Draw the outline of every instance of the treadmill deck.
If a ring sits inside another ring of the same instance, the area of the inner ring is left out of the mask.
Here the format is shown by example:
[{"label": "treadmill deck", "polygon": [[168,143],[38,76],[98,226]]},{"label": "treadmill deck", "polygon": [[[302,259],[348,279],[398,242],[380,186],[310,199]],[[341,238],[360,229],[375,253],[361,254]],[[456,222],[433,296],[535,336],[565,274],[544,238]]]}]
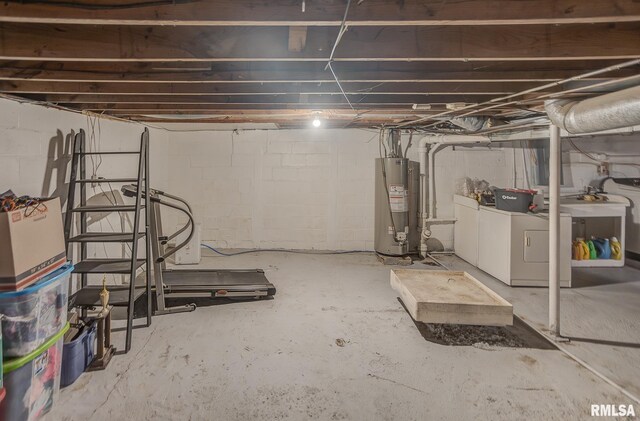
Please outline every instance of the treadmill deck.
[{"label": "treadmill deck", "polygon": [[267,296],[275,295],[276,291],[275,286],[268,281],[263,271],[259,269],[241,270],[199,270],[195,269],[185,270],[164,269],[162,273],[164,283],[168,293],[184,291],[207,291],[225,290],[230,292],[265,291]]}]

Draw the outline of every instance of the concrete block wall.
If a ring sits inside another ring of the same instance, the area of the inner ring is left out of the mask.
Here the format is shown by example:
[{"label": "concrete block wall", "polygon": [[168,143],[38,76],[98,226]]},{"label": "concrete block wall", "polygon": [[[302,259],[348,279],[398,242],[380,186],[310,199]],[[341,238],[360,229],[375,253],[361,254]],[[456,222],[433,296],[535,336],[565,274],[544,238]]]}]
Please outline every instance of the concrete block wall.
[{"label": "concrete block wall", "polygon": [[[372,139],[378,135],[374,132],[359,130],[284,130],[280,131],[255,130],[235,132],[172,132],[169,147],[172,162],[169,167],[169,190],[185,198],[192,204],[197,221],[202,223],[202,240],[219,247],[242,247],[314,249],[372,249],[373,203],[373,159],[377,151],[377,145]],[[167,227],[175,227],[179,221],[176,214],[168,217]]]},{"label": "concrete block wall", "polygon": [[[582,140],[574,140],[575,144],[594,158],[603,161],[609,162],[610,176],[615,177],[640,177],[640,134],[635,135],[609,136],[604,136],[597,138],[589,138]],[[563,143],[563,169],[565,176],[571,186],[580,190],[594,180],[601,178],[597,172],[598,162],[593,160],[572,148],[568,142]]]},{"label": "concrete block wall", "polygon": [[[24,104],[0,98],[0,188],[3,192],[11,187],[17,195],[47,196],[60,195],[63,202],[65,198],[72,136],[82,127],[87,133],[87,143],[89,143],[88,135],[91,131],[91,126],[86,116],[79,114],[36,105]],[[99,129],[96,121],[96,141],[98,149],[111,150],[129,150],[138,148],[143,127],[137,124],[103,119],[99,119]],[[151,129],[151,178],[154,185],[166,186],[167,176],[166,170],[168,157],[166,132]],[[125,176],[124,172],[138,164],[134,161],[129,162],[120,157],[105,157],[98,175]]]},{"label": "concrete block wall", "polygon": [[[378,133],[370,130],[330,130],[326,129],[221,131],[203,130],[196,125],[182,131],[151,130],[151,185],[184,197],[192,204],[197,221],[202,224],[203,240],[217,247],[323,249],[373,249],[374,158],[378,156]],[[0,190],[11,188],[18,194],[45,196],[65,193],[69,159],[68,142],[73,131],[83,127],[89,134],[91,126],[84,115],[0,99]],[[525,186],[521,149],[515,144],[489,148],[448,148],[436,153],[436,211],[439,218],[453,218],[452,199],[458,180],[463,177],[485,179],[496,186]],[[100,128],[96,127],[96,148],[106,150],[127,150],[137,147],[143,127],[137,124],[100,119]],[[585,163],[587,159],[574,152],[566,154],[566,173],[575,188],[580,188],[596,177],[596,165]],[[631,136],[625,141],[596,139],[581,141],[580,145],[593,153],[639,154],[636,137]],[[123,157],[104,157],[98,175],[123,175],[136,164]],[[434,236],[446,250],[453,248],[453,224],[446,224],[433,227]],[[637,165],[612,166],[612,175],[637,176],[640,172]],[[174,228],[180,219],[176,213],[165,212],[165,228]],[[627,156],[609,159],[634,164],[638,157]],[[412,147],[408,154],[410,159],[417,160],[416,148]],[[112,225],[120,224],[119,218],[109,218]],[[99,229],[108,229],[105,220]]]},{"label": "concrete block wall", "polygon": [[[261,130],[233,132],[208,131],[174,132],[170,133],[169,152],[171,159],[169,170],[169,191],[187,199],[193,206],[196,220],[202,224],[202,240],[217,247],[260,248],[330,249],[344,250],[373,248],[374,194],[374,160],[378,155],[378,132],[367,130],[343,130],[310,129],[306,130]],[[437,199],[438,217],[453,218],[452,197],[457,179],[466,176],[488,179],[492,184],[511,186],[513,182],[513,163],[510,152],[501,149],[467,148],[454,150],[449,147],[436,155]],[[434,234],[448,250],[453,247],[453,225],[444,225],[434,228]],[[166,228],[174,228],[180,221],[175,213],[167,216]],[[409,150],[409,158],[417,160],[415,146]]]},{"label": "concrete block wall", "polygon": [[[55,196],[60,197],[64,211],[67,197],[72,138],[81,127],[87,134],[87,146],[94,150],[137,150],[140,145],[140,137],[144,128],[139,124],[102,119],[94,122],[96,138],[94,147],[89,145],[91,125],[86,116],[79,114],[36,105],[24,104],[0,98],[0,193],[12,188],[15,194],[43,197]],[[150,173],[151,183],[159,188],[166,188],[168,155],[167,142],[167,132],[152,129],[150,135]],[[104,156],[97,172],[97,176],[112,177],[136,176],[137,156],[114,156]],[[89,231],[121,231],[121,223],[128,225],[128,219],[123,220],[116,214],[97,216],[95,223],[90,223]],[[96,245],[90,244],[88,248],[89,257],[123,257],[129,251],[125,247],[115,244]],[[120,199],[119,185],[113,185],[114,193],[110,192],[108,184],[89,188],[88,199],[105,204],[105,197]],[[123,277],[113,275],[108,278],[110,284],[123,282]],[[92,172],[93,164],[88,159],[88,172]],[[96,156],[94,163],[98,166],[99,161]],[[90,282],[99,282],[99,279],[90,279]]]}]

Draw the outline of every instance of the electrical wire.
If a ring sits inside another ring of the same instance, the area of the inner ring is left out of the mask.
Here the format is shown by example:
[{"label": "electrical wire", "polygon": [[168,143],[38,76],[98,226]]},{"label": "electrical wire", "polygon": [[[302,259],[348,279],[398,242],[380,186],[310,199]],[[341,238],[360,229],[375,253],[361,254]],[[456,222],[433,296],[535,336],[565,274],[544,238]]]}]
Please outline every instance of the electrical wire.
[{"label": "electrical wire", "polygon": [[407,158],[407,155],[408,151],[412,145],[413,136],[414,132],[415,131],[411,130],[410,133],[408,142],[406,147],[404,151],[404,158]]},{"label": "electrical wire", "polygon": [[597,162],[599,162],[602,160],[599,160],[593,157],[594,156],[586,152],[577,146],[573,140],[574,139],[568,138],[566,138],[566,139],[571,146],[577,151],[584,155],[590,159]]},{"label": "electrical wire", "polygon": [[43,212],[47,210],[47,205],[43,202],[47,199],[27,196],[20,196],[20,197],[10,194],[0,198],[0,212],[11,212],[20,209],[24,209],[23,213],[25,217],[30,217],[35,211],[39,210]]},{"label": "electrical wire", "polygon": [[[348,104],[353,111],[355,111],[355,109],[344,90],[338,78],[335,73],[331,64],[329,61],[328,66],[328,67],[330,71],[333,76],[335,81],[343,95]],[[355,118],[359,117],[358,116],[357,114]]]},{"label": "electrical wire", "polygon": [[213,247],[203,243],[202,242],[201,247],[208,249],[224,257],[229,257],[253,253],[268,252],[290,253],[297,254],[322,255],[332,255],[355,254],[359,253],[368,254],[375,253],[371,250],[359,250],[337,251],[318,251],[298,250],[276,249],[256,249],[244,250],[239,252],[231,253],[224,253],[218,250]]},{"label": "electrical wire", "polygon": [[325,65],[325,70],[330,67],[330,65],[333,60],[334,54],[337,47],[348,27],[347,28],[346,22],[351,2],[351,0],[348,0],[343,17],[339,30],[338,35],[335,41],[332,49],[326,67]]},{"label": "electrical wire", "polygon": [[[348,97],[339,80],[332,66],[334,55],[342,37],[348,28],[346,22],[351,2],[351,0],[348,0],[338,34],[332,49],[326,65],[324,69],[325,71],[329,69],[336,83],[349,106],[354,112],[355,109]],[[354,120],[358,118],[358,114],[355,115]]]}]

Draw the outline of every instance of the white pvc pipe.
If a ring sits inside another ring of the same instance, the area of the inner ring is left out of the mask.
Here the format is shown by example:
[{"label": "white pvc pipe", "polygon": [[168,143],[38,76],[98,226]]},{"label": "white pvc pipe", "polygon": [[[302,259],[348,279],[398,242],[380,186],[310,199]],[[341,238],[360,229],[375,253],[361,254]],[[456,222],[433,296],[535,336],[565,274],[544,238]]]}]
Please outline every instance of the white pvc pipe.
[{"label": "white pvc pipe", "polygon": [[435,189],[435,167],[434,156],[437,151],[441,149],[445,145],[439,144],[434,144],[428,154],[429,187],[428,196],[428,205],[429,203],[428,218],[433,220],[435,217],[435,204],[436,200]]},{"label": "white pvc pipe", "polygon": [[549,189],[549,330],[552,335],[560,337],[560,219],[560,185],[561,151],[560,128],[551,123],[550,128],[550,166]]},{"label": "white pvc pipe", "polygon": [[424,218],[426,218],[427,204],[427,186],[426,182],[427,176],[427,155],[429,151],[428,142],[428,138],[427,137],[420,139],[417,151],[419,156],[420,190],[420,209],[419,209],[421,225]]},{"label": "white pvc pipe", "polygon": [[429,151],[429,144],[431,139],[428,137],[422,137],[419,142],[417,151],[419,156],[420,176],[419,182],[420,184],[420,212],[419,216],[421,232],[420,233],[420,253],[423,258],[426,258],[427,250],[425,233],[427,221],[427,202],[428,198],[427,179],[427,158]]},{"label": "white pvc pipe", "polygon": [[[454,222],[455,219],[438,220],[435,216],[435,171],[434,156],[436,152],[444,146],[485,143],[491,143],[490,139],[485,136],[453,135],[432,135],[421,138],[419,142],[417,151],[419,156],[420,170],[420,225],[421,229],[420,244],[420,253],[422,257],[427,257],[427,247],[426,242],[430,235],[428,227],[430,222]],[[427,188],[427,177],[429,180],[429,188]]]}]

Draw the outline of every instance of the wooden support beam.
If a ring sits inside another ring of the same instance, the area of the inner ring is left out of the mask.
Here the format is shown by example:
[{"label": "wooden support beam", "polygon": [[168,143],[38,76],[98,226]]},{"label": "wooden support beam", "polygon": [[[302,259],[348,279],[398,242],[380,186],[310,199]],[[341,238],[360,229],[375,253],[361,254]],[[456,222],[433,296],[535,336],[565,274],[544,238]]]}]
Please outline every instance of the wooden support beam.
[{"label": "wooden support beam", "polygon": [[[21,93],[48,94],[52,93],[63,94],[126,95],[157,95],[161,96],[172,95],[206,96],[227,95],[278,95],[293,94],[316,95],[342,95],[335,82],[317,83],[270,83],[266,84],[256,83],[230,84],[167,84],[92,82],[63,82],[13,81],[0,81],[0,92],[17,94]],[[400,94],[423,95],[441,94],[452,95],[489,95],[508,94],[539,86],[538,82],[514,82],[472,83],[466,82],[437,83],[423,82],[406,83],[392,82],[343,82],[343,87],[349,95],[395,95]],[[584,81],[579,83],[586,87],[594,81]],[[559,91],[555,87],[548,92]]]},{"label": "wooden support beam", "polygon": [[[161,103],[139,103],[135,104],[127,103],[61,103],[61,105],[76,109],[100,112],[104,110],[122,114],[139,113],[173,113],[196,114],[204,113],[221,114],[231,113],[238,115],[247,113],[254,114],[262,112],[269,113],[276,111],[301,112],[318,111],[315,104],[286,103],[272,104],[255,104],[251,105],[239,104],[183,104]],[[404,113],[408,111],[414,112],[411,104],[388,104],[368,103],[361,106],[355,103],[354,108],[367,112]],[[342,104],[327,104],[323,111],[328,113],[343,112],[352,112],[347,103]],[[445,111],[445,104],[433,104],[431,110],[421,110],[418,114],[426,114]],[[495,108],[500,111],[505,108]]]},{"label": "wooden support beam", "polygon": [[288,52],[294,52],[299,53],[304,49],[306,44],[307,30],[307,26],[289,26],[288,47]]},{"label": "wooden support beam", "polygon": [[[259,116],[263,118],[275,115],[300,116],[312,116],[318,113],[318,110],[293,108],[289,109],[261,109],[239,110],[227,108],[223,109],[200,107],[189,106],[189,108],[180,108],[176,105],[166,109],[150,108],[117,108],[113,106],[105,108],[98,107],[94,109],[78,107],[75,103],[77,109],[107,111],[112,115],[133,114],[170,115],[199,115],[222,116],[232,115],[235,116]],[[416,111],[410,108],[404,107],[403,109],[395,108],[379,108],[369,109],[364,111],[360,110],[359,113],[365,113],[369,116],[384,115],[402,116],[411,115],[427,115],[442,112],[445,108],[439,109],[435,108],[432,110]],[[348,108],[335,108],[322,110],[322,114],[334,116],[352,116],[357,113]]]},{"label": "wooden support beam", "polygon": [[[194,96],[172,95],[105,95],[83,94],[26,94],[22,96],[36,100],[57,103],[112,103],[135,104],[158,103],[185,104],[244,104],[246,109],[255,104],[290,104],[316,106],[324,108],[329,105],[346,103],[344,98],[338,95],[316,95],[309,97],[305,100],[305,96],[296,94],[274,95]],[[401,94],[388,96],[382,95],[350,95],[350,99],[353,104],[364,107],[373,104],[398,104],[411,105],[417,103],[447,103],[456,102],[479,103],[501,95],[421,95]]]},{"label": "wooden support beam", "polygon": [[[155,1],[148,5],[138,1],[120,0],[73,2],[30,2],[18,0],[7,0],[0,3],[0,21],[11,22],[34,22],[63,24],[112,25],[224,26],[339,26],[347,3],[342,0],[315,0],[306,2],[306,11],[302,11],[301,4],[295,1],[221,0],[186,1]],[[463,0],[452,1],[432,0],[407,0],[399,1],[377,0],[368,0],[351,5],[348,20],[349,26],[456,25],[491,25],[587,23],[634,21],[640,20],[640,4],[634,0],[605,1],[601,0]]]},{"label": "wooden support beam", "polygon": [[[186,119],[156,116],[138,115],[130,115],[126,118],[137,121],[141,121],[149,123],[210,123],[233,124],[245,124],[249,123],[258,124],[268,124],[287,125],[291,127],[301,127],[310,125],[311,118],[289,118],[285,116],[278,118],[238,118],[234,116],[222,117],[198,117]],[[360,127],[368,127],[379,126],[383,124],[390,124],[402,122],[411,119],[411,116],[403,117],[369,118],[352,116],[348,118],[332,118],[324,120],[324,128],[342,128],[345,123],[353,123]]]},{"label": "wooden support beam", "polygon": [[[330,73],[322,69],[325,63],[217,63],[216,67],[208,63],[195,63],[196,67],[180,70],[179,63],[116,63],[0,61],[0,80],[27,80],[57,82],[165,83],[208,84],[219,84],[312,82],[321,83],[334,81]],[[604,68],[617,62],[609,60],[585,61],[573,61],[541,62],[547,66],[534,62],[496,62],[476,63],[454,62],[416,62],[341,63],[335,66],[341,80],[346,83],[355,82],[442,82],[481,83],[504,82],[547,82],[564,79],[598,68]],[[640,66],[606,74],[596,79],[630,76],[639,72]]]},{"label": "wooden support beam", "polygon": [[[109,27],[89,26],[1,23],[0,28],[0,58],[6,60],[135,62],[142,61],[170,62],[287,61],[326,61],[335,37],[335,28],[313,27],[308,28],[306,47],[301,53],[290,53],[287,48],[288,28],[274,27],[235,28],[231,27],[158,27],[118,26]],[[634,58],[640,56],[640,23],[620,24],[566,25],[556,26],[537,25],[505,26],[486,26],[479,30],[475,27],[399,27],[381,28],[363,27],[350,29],[343,38],[336,52],[336,61],[423,61],[578,60]]]}]

